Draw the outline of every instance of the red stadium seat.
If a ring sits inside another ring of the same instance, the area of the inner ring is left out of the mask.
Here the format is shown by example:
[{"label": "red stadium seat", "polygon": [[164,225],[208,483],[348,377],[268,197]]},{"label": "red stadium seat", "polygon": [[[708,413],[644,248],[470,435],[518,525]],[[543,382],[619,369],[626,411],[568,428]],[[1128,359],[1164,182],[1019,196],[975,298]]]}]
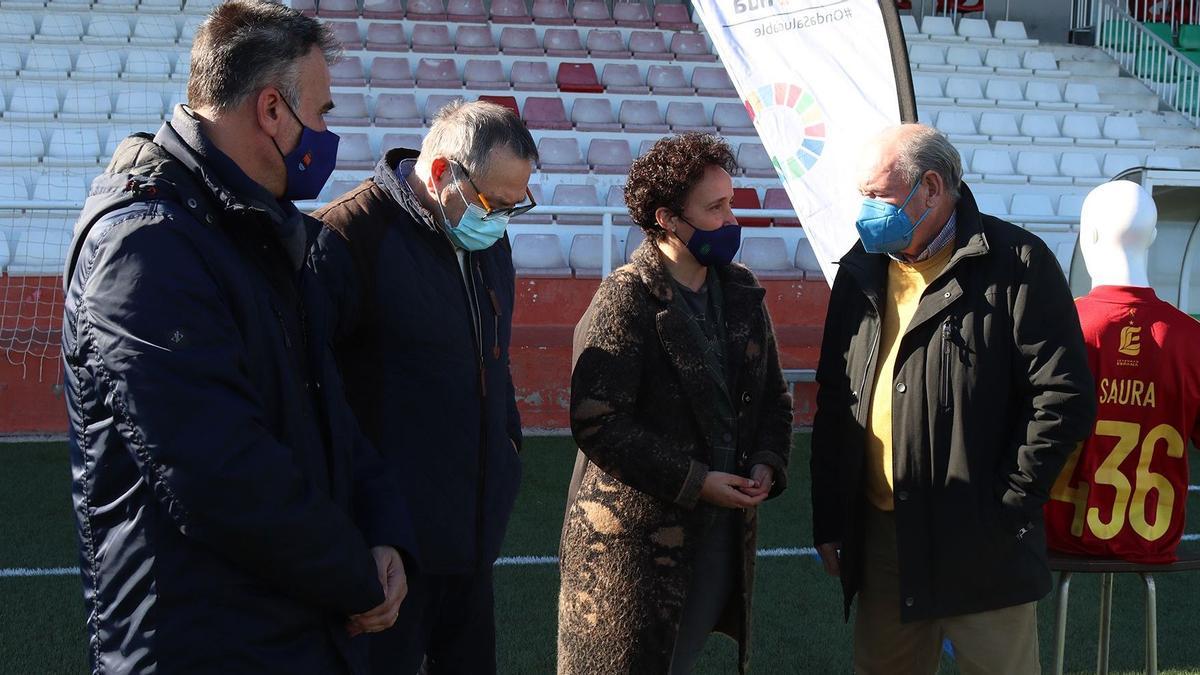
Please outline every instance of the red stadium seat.
[{"label": "red stadium seat", "polygon": [[556,82],[560,91],[578,93],[603,93],[603,88],[599,83],[594,65],[590,63],[576,63],[564,62],[559,65],[556,78]]},{"label": "red stadium seat", "polygon": [[361,87],[366,85],[363,66],[360,57],[344,57],[330,67],[331,85],[338,86]]},{"label": "red stadium seat", "polygon": [[498,54],[499,50],[493,37],[489,26],[460,25],[457,29],[455,35],[455,49],[459,54],[490,55]]},{"label": "red stadium seat", "polygon": [[639,60],[671,60],[672,56],[667,47],[663,34],[657,31],[641,31],[635,30],[630,35],[629,48],[633,53],[635,58]]},{"label": "red stadium seat", "polygon": [[362,16],[367,19],[403,19],[405,15],[402,0],[365,0],[362,11]]},{"label": "red stadium seat", "polygon": [[321,18],[356,18],[360,15],[357,0],[321,0],[317,10],[317,16]]},{"label": "red stadium seat", "polygon": [[528,56],[543,56],[545,52],[534,29],[530,27],[521,27],[509,26],[502,29],[500,37],[500,49],[505,55]]},{"label": "red stadium seat", "polygon": [[573,28],[549,28],[545,30],[543,37],[543,45],[548,56],[555,57],[584,58],[588,55],[587,51],[584,47],[578,32]]},{"label": "red stadium seat", "polygon": [[644,29],[656,27],[647,6],[640,2],[619,1],[614,3],[612,13],[616,24],[622,27]]},{"label": "red stadium seat", "polygon": [[572,13],[576,25],[592,27],[604,27],[616,25],[606,3],[601,0],[577,0],[574,5]]},{"label": "red stadium seat", "polygon": [[417,87],[449,89],[456,89],[463,87],[463,82],[458,76],[456,64],[453,59],[438,59],[422,58],[418,63],[415,73]]},{"label": "red stadium seat", "polygon": [[516,99],[512,96],[488,95],[481,95],[478,100],[494,103],[508,108],[519,117],[520,113]]},{"label": "red stadium seat", "polygon": [[464,79],[468,89],[476,90],[480,89],[487,90],[506,90],[510,88],[509,81],[504,75],[502,63],[498,60],[488,59],[474,59],[466,62],[464,69]]},{"label": "red stadium seat", "polygon": [[633,161],[628,142],[624,140],[604,139],[593,139],[589,145],[588,154],[588,163],[592,168],[592,172],[600,174],[627,174]]},{"label": "red stadium seat", "polygon": [[583,161],[577,138],[557,138],[543,137],[538,141],[539,167],[543,172],[554,173],[589,173],[589,168]]},{"label": "red stadium seat", "polygon": [[433,21],[447,21],[447,15],[444,0],[409,0],[406,13],[406,18],[410,20]]},{"label": "red stadium seat", "polygon": [[661,29],[680,31],[695,31],[699,28],[691,19],[686,4],[655,4],[653,15],[656,25]]},{"label": "red stadium seat", "polygon": [[648,67],[646,81],[653,93],[664,95],[679,95],[690,96],[695,94],[695,89],[688,84],[685,78],[682,67],[677,65],[652,65]]},{"label": "red stadium seat", "polygon": [[512,64],[510,77],[514,91],[555,91],[558,87],[551,77],[546,61],[517,61]]},{"label": "red stadium seat", "polygon": [[716,57],[710,50],[704,35],[697,33],[675,33],[671,38],[670,48],[674,55],[676,60],[685,61],[716,62]]},{"label": "red stadium seat", "polygon": [[574,21],[569,13],[566,0],[534,0],[531,13],[534,23],[546,25],[573,25]]},{"label": "red stadium seat", "polygon": [[623,94],[642,95],[650,93],[649,88],[637,65],[633,64],[605,64],[601,76],[601,83],[604,87],[606,92],[612,94]]},{"label": "red stadium seat", "polygon": [[[768,209],[782,209],[795,210],[786,192],[783,188],[767,188],[764,198],[763,208]],[[775,226],[800,226],[800,221],[794,218],[777,218],[772,220]]]},{"label": "red stadium seat", "polygon": [[376,57],[371,64],[370,83],[372,87],[389,88],[412,88],[415,84],[407,57]]},{"label": "red stadium seat", "polygon": [[482,0],[449,0],[447,7],[447,13],[449,21],[458,22],[472,22],[487,23],[487,15]]},{"label": "red stadium seat", "polygon": [[492,0],[489,17],[492,23],[501,24],[527,24],[531,22],[524,0]]},{"label": "red stadium seat", "polygon": [[331,126],[370,126],[371,120],[368,111],[365,95],[361,93],[333,93],[332,98],[335,107],[324,115],[326,120]]},{"label": "red stadium seat", "polygon": [[422,126],[422,117],[416,103],[415,97],[411,93],[393,94],[386,93],[378,95],[376,99],[375,126],[380,127],[418,128]]},{"label": "red stadium seat", "polygon": [[627,59],[631,57],[631,53],[626,47],[621,31],[593,29],[587,34],[586,47],[593,58],[615,59]]},{"label": "red stadium seat", "polygon": [[346,51],[355,51],[363,48],[363,42],[360,36],[357,24],[351,21],[330,21],[325,23],[333,33]]},{"label": "red stadium seat", "polygon": [[418,23],[413,26],[412,33],[412,51],[418,53],[436,53],[441,54],[454,52],[447,24],[441,23]]},{"label": "red stadium seat", "polygon": [[621,131],[622,127],[614,115],[611,101],[606,97],[581,97],[576,99],[572,107],[571,118],[577,130],[585,132],[599,132],[612,133]]},{"label": "red stadium seat", "polygon": [[[758,209],[762,207],[756,188],[743,187],[737,188],[735,186],[732,204],[733,209]],[[771,221],[769,218],[749,217],[742,217],[737,219],[739,224],[745,227],[765,227],[770,225]]]}]

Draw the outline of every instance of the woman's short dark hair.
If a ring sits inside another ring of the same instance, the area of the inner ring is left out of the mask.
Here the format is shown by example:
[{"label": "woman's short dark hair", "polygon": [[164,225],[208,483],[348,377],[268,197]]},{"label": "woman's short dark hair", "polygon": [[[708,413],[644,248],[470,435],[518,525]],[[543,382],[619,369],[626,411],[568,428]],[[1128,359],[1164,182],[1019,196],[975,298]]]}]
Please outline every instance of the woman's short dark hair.
[{"label": "woman's short dark hair", "polygon": [[663,239],[668,232],[658,225],[655,215],[658,208],[664,207],[679,214],[691,189],[703,176],[708,167],[717,166],[732,174],[736,167],[734,151],[724,140],[714,135],[698,132],[688,132],[658,140],[648,152],[634,161],[630,169],[624,191],[625,202],[632,220],[643,229],[647,237],[653,240]]}]

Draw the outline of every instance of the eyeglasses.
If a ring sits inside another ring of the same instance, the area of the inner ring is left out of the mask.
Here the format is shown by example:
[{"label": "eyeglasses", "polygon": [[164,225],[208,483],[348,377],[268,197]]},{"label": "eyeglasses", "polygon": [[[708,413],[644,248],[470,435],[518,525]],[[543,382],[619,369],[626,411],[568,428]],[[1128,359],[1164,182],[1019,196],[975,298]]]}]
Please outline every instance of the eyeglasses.
[{"label": "eyeglasses", "polygon": [[524,214],[534,208],[537,204],[528,186],[526,188],[526,202],[502,209],[493,209],[484,195],[475,183],[465,168],[460,163],[454,162],[475,191],[486,212],[481,219],[486,220],[496,217],[506,217],[511,219]]}]

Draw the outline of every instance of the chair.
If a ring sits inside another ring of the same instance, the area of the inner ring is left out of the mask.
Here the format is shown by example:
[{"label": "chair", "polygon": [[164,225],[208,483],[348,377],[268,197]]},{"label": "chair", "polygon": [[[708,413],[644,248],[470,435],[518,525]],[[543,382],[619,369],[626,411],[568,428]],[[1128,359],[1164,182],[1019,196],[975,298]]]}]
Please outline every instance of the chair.
[{"label": "chair", "polygon": [[90,122],[99,122],[106,121],[112,111],[112,98],[109,89],[89,85],[77,84],[67,88],[61,109],[58,118],[63,121]]},{"label": "chair", "polygon": [[925,44],[914,44],[909,51],[909,62],[919,70],[933,72],[953,72],[956,68],[946,63],[946,52],[945,47],[939,45]]},{"label": "chair", "polygon": [[368,135],[364,133],[347,133],[341,135],[337,150],[336,169],[341,170],[368,170],[373,168],[375,163],[375,157],[371,150]]},{"label": "chair", "polygon": [[474,59],[467,61],[464,67],[464,80],[468,89],[477,90],[508,90],[510,86],[508,78],[504,75],[502,63],[498,60],[486,59],[482,60]]},{"label": "chair", "polygon": [[1021,127],[1021,133],[1026,136],[1032,137],[1035,143],[1042,144],[1058,144],[1064,142],[1057,120],[1054,116],[1043,114],[1026,114],[1022,116]]},{"label": "chair", "polygon": [[1065,84],[1063,96],[1065,102],[1074,103],[1077,110],[1095,112],[1108,112],[1113,110],[1113,106],[1101,102],[1096,84],[1069,82]]},{"label": "chair", "polygon": [[455,51],[449,33],[448,25],[440,23],[418,23],[413,25],[411,49],[414,53],[451,53]]},{"label": "chair", "polygon": [[31,73],[36,74],[39,78],[50,79],[65,79],[72,68],[70,53],[66,47],[56,46],[34,46],[27,53],[24,66],[21,70],[22,74]]},{"label": "chair", "polygon": [[920,26],[921,33],[928,36],[932,40],[948,41],[949,42],[966,40],[960,37],[955,30],[953,19],[949,16],[940,16],[928,15],[923,17]]},{"label": "chair", "polygon": [[998,106],[1010,108],[1035,108],[1035,103],[1031,101],[1026,101],[1019,82],[1012,80],[993,79],[988,82],[985,95]]},{"label": "chair", "polygon": [[[929,36],[920,33],[915,17],[910,14],[902,14],[900,17],[902,32],[907,43],[911,43],[918,40],[928,40]],[[899,9],[911,9],[911,5],[907,7],[900,6],[899,2],[907,2],[907,0],[897,0]]]},{"label": "chair", "polygon": [[52,119],[59,109],[59,103],[57,91],[54,85],[35,81],[19,81],[12,90],[11,101],[4,115],[6,119],[15,120],[47,120]]},{"label": "chair", "polygon": [[556,79],[559,90],[564,92],[587,93],[603,93],[603,88],[599,83],[594,66],[590,63],[576,63],[564,62],[559,64]]},{"label": "chair", "polygon": [[1086,199],[1086,194],[1065,194],[1060,197],[1057,212],[1057,216],[1061,217],[1074,218],[1076,225],[1081,214],[1083,201]]},{"label": "chair", "polygon": [[605,64],[601,74],[601,83],[607,93],[611,94],[640,95],[649,94],[650,90],[637,65],[631,64]]},{"label": "chair", "polygon": [[1122,153],[1107,153],[1104,158],[1102,168],[1102,174],[1111,179],[1127,170],[1147,165],[1142,156]]},{"label": "chair", "polygon": [[[28,186],[23,176],[13,171],[4,171],[0,173],[0,200],[6,200],[25,201],[30,199],[30,194]],[[0,246],[0,253],[4,253],[4,249]]]},{"label": "chair", "polygon": [[[57,227],[37,226],[24,228],[18,237],[7,271],[9,276],[48,276],[60,274],[72,240],[72,232],[69,224],[64,223]],[[64,220],[61,216],[55,219]]]},{"label": "chair", "polygon": [[[610,185],[607,195],[606,205],[610,207],[618,207],[626,210],[621,214],[617,214],[613,216],[613,222],[614,226],[626,227],[633,224],[632,220],[628,215],[624,198],[624,184]],[[620,257],[621,250],[614,250],[614,260]]]},{"label": "chair", "polygon": [[125,14],[133,13],[137,5],[137,0],[93,0],[92,12],[109,12]]},{"label": "chair", "polygon": [[[572,239],[568,258],[570,266],[574,271],[576,279],[598,279],[603,277],[603,235],[591,234],[575,234]],[[611,253],[610,264],[610,271],[625,263],[616,236],[611,236],[609,245]]]},{"label": "chair", "polygon": [[736,160],[744,175],[753,178],[777,178],[778,175],[770,156],[762,144],[745,142],[738,146]]},{"label": "chair", "polygon": [[633,160],[629,145],[625,140],[599,139],[594,139],[589,143],[587,161],[595,174],[627,174]]},{"label": "chair", "polygon": [[919,103],[926,105],[953,105],[953,99],[945,96],[941,82],[935,77],[914,75],[912,79],[914,89],[914,93]]},{"label": "chair", "polygon": [[533,0],[531,15],[535,24],[552,25],[572,25],[574,22],[568,10],[566,0]]},{"label": "chair", "polygon": [[818,259],[807,237],[800,239],[798,243],[794,263],[796,268],[802,271],[806,280],[821,281],[825,281],[825,276]]},{"label": "chair", "polygon": [[1001,194],[989,193],[977,193],[975,196],[978,209],[980,213],[1000,217],[1006,217],[1009,213],[1008,198]]},{"label": "chair", "polygon": [[946,63],[955,67],[956,71],[962,73],[989,74],[995,71],[991,66],[985,66],[982,61],[979,50],[972,46],[949,46],[946,52]]},{"label": "chair", "polygon": [[983,63],[994,70],[997,75],[1010,76],[1028,76],[1033,72],[1022,67],[1019,54],[1013,50],[999,49],[988,49]]},{"label": "chair", "polygon": [[373,88],[413,88],[415,84],[407,57],[375,57],[371,63],[370,83]]},{"label": "chair", "polygon": [[[767,188],[764,195],[763,202],[763,208],[770,210],[790,210],[794,211],[794,206],[791,202],[784,188]],[[795,218],[772,218],[772,224],[775,226],[800,226],[801,224],[799,220]]]},{"label": "chair", "polygon": [[338,86],[361,87],[366,85],[365,71],[360,57],[352,56],[350,57],[343,57],[330,67],[331,85]]},{"label": "chair", "polygon": [[107,14],[93,14],[88,21],[88,30],[83,37],[83,41],[94,44],[127,44],[133,31],[130,27],[130,20],[123,16],[107,16]]},{"label": "chair", "polygon": [[101,150],[98,134],[96,128],[65,127],[54,130],[51,134],[48,150],[43,162],[48,165],[55,166],[95,166],[98,162]]},{"label": "chair", "polygon": [[371,122],[371,117],[369,113],[365,95],[360,93],[332,93],[334,108],[325,114],[325,121],[332,126],[369,126]]},{"label": "chair", "polygon": [[1003,41],[993,37],[991,28],[987,19],[964,18],[960,18],[957,32],[960,37],[966,38],[969,42],[973,42],[979,44],[999,44]]},{"label": "chair", "polygon": [[619,120],[626,131],[641,133],[647,133],[664,134],[669,132],[669,127],[665,122],[656,102],[643,100],[626,100],[621,103],[618,115]]},{"label": "chair", "polygon": [[979,107],[990,107],[995,105],[994,101],[984,96],[979,79],[949,78],[946,83],[945,94],[954,99],[959,106]]},{"label": "chair", "polygon": [[1029,135],[1024,135],[1020,132],[1016,115],[1006,112],[983,112],[980,117],[978,128],[979,133],[987,136],[994,142],[1012,144],[1031,144],[1033,140]]},{"label": "chair", "polygon": [[609,11],[607,3],[600,0],[577,0],[572,10],[572,15],[577,26],[598,27],[606,27],[616,25]]},{"label": "chair", "polygon": [[713,134],[718,133],[718,128],[712,124],[710,119],[706,112],[703,104],[698,102],[685,102],[673,101],[668,103],[666,111],[666,122],[670,127],[672,132],[677,133],[692,131]]},{"label": "chair", "polygon": [[464,84],[458,73],[456,63],[453,59],[441,59],[421,58],[418,63],[415,71],[416,87],[421,88],[460,89]]},{"label": "chair", "polygon": [[122,91],[117,95],[111,119],[118,121],[126,121],[161,120],[163,116],[164,102],[160,93],[152,91]]},{"label": "chair", "polygon": [[507,26],[501,30],[500,41],[500,49],[506,55],[531,56],[543,56],[545,52],[533,28],[526,27]]},{"label": "chair", "polygon": [[723,102],[714,104],[713,124],[717,126],[721,134],[732,136],[753,136],[758,135],[744,105],[736,103],[727,103]]},{"label": "chair", "polygon": [[519,91],[555,91],[558,87],[551,78],[548,64],[544,61],[515,61],[512,65],[510,75],[513,89]]},{"label": "chair", "polygon": [[568,130],[572,129],[572,124],[567,119],[562,97],[541,97],[531,96],[525,100],[523,117],[526,125],[529,129]]},{"label": "chair", "polygon": [[632,2],[619,0],[612,5],[612,15],[615,22],[619,27],[640,29],[653,28],[655,25],[647,6],[641,2],[636,1]]},{"label": "chair", "polygon": [[1136,119],[1132,117],[1105,116],[1104,120],[1103,133],[1104,138],[1115,140],[1117,145],[1125,147],[1142,147],[1151,148],[1155,146],[1155,141],[1143,138]]},{"label": "chair", "polygon": [[1006,45],[1019,46],[1034,46],[1038,44],[1038,40],[1032,40],[1028,38],[1024,24],[1020,21],[1013,21],[1003,20],[1001,21],[996,21],[994,29],[994,36],[1003,40]]},{"label": "chair", "polygon": [[515,97],[506,95],[481,95],[478,100],[492,103],[506,108],[513,112],[513,114],[519,118],[521,113]]},{"label": "chair", "polygon": [[369,51],[404,52],[409,51],[409,45],[403,24],[393,23],[385,23],[371,22],[367,28],[365,48]]},{"label": "chair", "polygon": [[[733,197],[730,204],[733,209],[748,209],[757,210],[762,208],[757,189],[750,187],[734,187],[733,192]],[[770,218],[745,216],[737,218],[739,224],[745,227],[768,227],[771,222]]]},{"label": "chair", "polygon": [[1137,573],[1145,586],[1145,672],[1156,675],[1158,666],[1157,637],[1157,596],[1154,575],[1200,570],[1200,556],[1184,554],[1175,563],[1152,565],[1138,564],[1120,560],[1084,558],[1052,553],[1049,559],[1050,570],[1059,572],[1055,602],[1055,627],[1053,641],[1053,674],[1059,675],[1063,673],[1070,582],[1074,574],[1101,574],[1100,624],[1099,647],[1097,654],[1097,672],[1108,673],[1108,664],[1113,596],[1113,574]]},{"label": "chair", "polygon": [[22,166],[30,164],[36,164],[44,154],[45,146],[40,130],[34,127],[11,125],[0,125],[0,147],[5,150],[0,155],[0,164],[11,166]]},{"label": "chair", "polygon": [[1062,130],[1064,136],[1074,140],[1077,145],[1096,146],[1111,146],[1115,144],[1113,140],[1103,138],[1096,117],[1089,115],[1067,115],[1063,117]]},{"label": "chair", "polygon": [[538,166],[543,172],[552,173],[589,173],[589,167],[584,163],[577,138],[559,138],[543,137],[538,142],[538,151],[539,157]]},{"label": "chair", "polygon": [[586,47],[591,56],[595,58],[616,59],[626,59],[631,57],[631,53],[626,47],[621,32],[614,30],[607,30],[594,29],[588,32]]},{"label": "chair", "polygon": [[491,55],[498,54],[499,50],[489,26],[462,25],[457,28],[455,35],[455,51],[461,54],[482,55]]},{"label": "chair", "polygon": [[714,62],[718,59],[710,50],[705,36],[698,33],[676,33],[671,37],[670,49],[674,54],[675,59],[681,61]]},{"label": "chair", "polygon": [[[56,43],[80,43],[84,30],[81,14],[65,14],[47,13],[43,16],[40,28],[32,38],[35,42]],[[7,38],[20,36],[10,36],[6,34],[6,25],[0,22],[0,34]],[[23,33],[25,28],[21,28],[18,33]]]},{"label": "chair", "polygon": [[461,95],[452,95],[432,94],[426,97],[424,111],[426,125],[430,125],[443,108],[452,103],[464,100]]},{"label": "chair", "polygon": [[660,65],[656,64],[648,66],[646,82],[654,94],[669,95],[679,95],[690,96],[695,94],[695,89],[687,83],[682,67],[677,65]]},{"label": "chair", "polygon": [[759,279],[793,280],[803,278],[803,272],[794,266],[786,241],[781,237],[756,237],[743,238],[740,253],[740,261],[752,270]]},{"label": "chair", "polygon": [[389,19],[397,20],[405,18],[405,11],[401,0],[364,0],[362,10],[362,17],[366,19]]},{"label": "chair", "polygon": [[530,17],[524,0],[493,0],[490,6],[489,18],[492,24],[526,24],[530,22]]},{"label": "chair", "polygon": [[355,22],[347,21],[326,21],[325,24],[332,32],[345,51],[356,51],[364,48],[364,43],[360,35],[358,26]]},{"label": "chair", "polygon": [[415,96],[410,93],[384,93],[376,96],[374,126],[382,127],[420,128],[423,124],[422,116],[416,102]]},{"label": "chair", "polygon": [[184,19],[180,32],[180,42],[186,44],[191,44],[194,40],[198,28],[205,17],[199,16],[187,16]]},{"label": "chair", "polygon": [[[7,78],[13,78],[17,77],[18,72],[22,70],[24,57],[24,50],[16,47],[0,45],[0,76]],[[118,61],[118,72],[120,67]]]},{"label": "chair", "polygon": [[[597,207],[600,205],[595,185],[559,184],[554,190],[551,200],[551,205],[560,206]],[[555,216],[555,223],[566,225],[599,225],[603,222],[601,215],[594,215],[560,214]]]},{"label": "chair", "polygon": [[385,154],[390,150],[397,148],[401,148],[413,150],[419,150],[422,143],[422,136],[415,134],[388,133],[383,136],[381,144],[381,154]]},{"label": "chair", "polygon": [[1060,164],[1061,174],[1071,177],[1076,185],[1093,186],[1104,182],[1105,178],[1101,172],[1099,163],[1095,154],[1089,153],[1066,152],[1062,154]]},{"label": "chair", "polygon": [[634,58],[638,60],[670,60],[672,56],[668,49],[663,33],[656,31],[645,31],[635,30],[630,33],[629,48],[633,53]]},{"label": "chair", "polygon": [[317,16],[321,18],[357,18],[360,14],[357,0],[321,0],[317,9]]},{"label": "chair", "polygon": [[658,27],[665,30],[680,31],[698,31],[698,26],[691,19],[687,6],[683,4],[669,3],[655,3],[653,13],[653,19]]},{"label": "chair", "polygon": [[578,58],[586,57],[588,53],[583,44],[579,34],[574,28],[547,28],[543,35],[543,45],[548,56]]},{"label": "chair", "polygon": [[157,45],[173,45],[178,41],[179,29],[174,17],[166,16],[152,16],[141,16],[137,19],[132,36],[131,42],[136,44]]},{"label": "chair", "polygon": [[122,69],[121,55],[118,50],[91,48],[86,48],[80,51],[70,75],[72,80],[113,80],[117,79]]},{"label": "chair", "polygon": [[937,114],[935,126],[949,137],[952,142],[959,143],[983,143],[988,141],[987,135],[979,135],[973,115],[967,112],[943,110]]},{"label": "chair", "polygon": [[1027,83],[1025,91],[1025,99],[1035,103],[1037,107],[1053,110],[1074,110],[1074,104],[1064,102],[1062,98],[1062,91],[1057,83],[1032,80]]},{"label": "chair", "polygon": [[555,234],[517,234],[512,241],[512,261],[517,277],[537,278],[571,277],[571,269],[563,257],[559,237]]},{"label": "chair", "polygon": [[574,103],[570,114],[576,130],[583,132],[602,132],[609,133],[622,131],[622,127],[614,115],[611,101],[606,98],[577,98]]},{"label": "chair", "polygon": [[179,53],[176,59],[172,75],[173,79],[186,83],[189,78],[190,72],[190,53],[185,51]]},{"label": "chair", "polygon": [[129,52],[121,77],[123,80],[134,81],[145,81],[168,80],[171,74],[172,66],[168,53],[138,49]]},{"label": "chair", "polygon": [[478,23],[487,23],[487,14],[482,0],[450,0],[447,4],[447,15],[449,21],[461,23],[467,22]]},{"label": "chair", "polygon": [[436,22],[444,22],[448,19],[444,0],[408,0],[406,11],[406,18],[410,20]]},{"label": "chair", "polygon": [[25,42],[33,40],[34,36],[37,32],[33,14],[24,12],[17,12],[9,13],[0,14],[0,39],[15,42]]},{"label": "chair", "polygon": [[1017,165],[1017,173],[1028,177],[1031,183],[1049,185],[1061,185],[1070,184],[1070,179],[1062,175],[1054,154],[1041,151],[1023,151],[1018,154]]},{"label": "chair", "polygon": [[733,84],[724,68],[720,67],[696,66],[692,72],[691,83],[699,96],[714,97],[731,97],[735,98],[738,96]]},{"label": "chair", "polygon": [[1032,194],[1016,193],[1012,198],[1010,214],[1019,220],[1026,221],[1030,219],[1047,218],[1056,216],[1050,196],[1043,194]]},{"label": "chair", "polygon": [[1034,71],[1036,75],[1045,76],[1065,76],[1069,74],[1058,70],[1058,62],[1052,53],[1041,51],[1026,51],[1022,60],[1022,64],[1024,68]]},{"label": "chair", "polygon": [[1163,169],[1178,169],[1182,168],[1180,158],[1176,156],[1161,154],[1152,154],[1147,158],[1146,163],[1147,167]]},{"label": "chair", "polygon": [[1024,175],[1017,175],[1014,169],[1011,156],[1006,150],[980,149],[974,152],[970,164],[972,172],[982,174],[985,180],[989,182],[1018,184],[1027,182]]}]

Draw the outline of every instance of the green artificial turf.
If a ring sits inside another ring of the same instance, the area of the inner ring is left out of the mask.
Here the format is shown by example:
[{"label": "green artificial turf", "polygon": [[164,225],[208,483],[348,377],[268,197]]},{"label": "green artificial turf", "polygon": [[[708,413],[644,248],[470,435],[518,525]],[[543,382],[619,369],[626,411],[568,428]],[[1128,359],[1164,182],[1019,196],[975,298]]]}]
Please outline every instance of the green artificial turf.
[{"label": "green artificial turf", "polygon": [[[851,629],[841,621],[839,588],[812,557],[776,557],[759,559],[755,599],[752,671],[760,673],[850,673]],[[72,566],[76,559],[69,490],[70,474],[65,443],[0,445],[4,468],[0,473],[0,568]],[[79,578],[72,575],[31,578],[0,578],[0,673],[86,673],[84,621]],[[554,672],[558,573],[556,565],[500,566],[495,573],[499,663],[501,673],[536,674]],[[556,556],[564,499],[576,450],[567,438],[530,438],[526,442],[524,483],[506,540],[504,556]],[[1200,575],[1159,575],[1158,580],[1160,670],[1165,673],[1200,673]],[[797,435],[790,491],[763,507],[760,548],[806,547],[811,545],[807,471],[808,435]],[[1140,580],[1128,575],[1116,578],[1111,661],[1113,673],[1141,672],[1143,607]],[[1067,654],[1068,673],[1094,672],[1099,582],[1096,576],[1082,575],[1072,582]],[[730,640],[715,635],[709,642],[697,672],[717,675],[735,672],[736,649]],[[1049,672],[1053,606],[1047,600],[1039,608],[1043,668]],[[1188,532],[1199,532],[1200,493],[1191,493]],[[1193,464],[1193,484],[1200,484],[1200,461]],[[948,658],[941,672],[958,672]],[[1188,550],[1200,550],[1200,542],[1186,542]]]}]

